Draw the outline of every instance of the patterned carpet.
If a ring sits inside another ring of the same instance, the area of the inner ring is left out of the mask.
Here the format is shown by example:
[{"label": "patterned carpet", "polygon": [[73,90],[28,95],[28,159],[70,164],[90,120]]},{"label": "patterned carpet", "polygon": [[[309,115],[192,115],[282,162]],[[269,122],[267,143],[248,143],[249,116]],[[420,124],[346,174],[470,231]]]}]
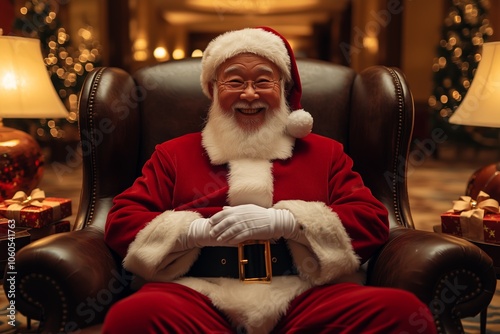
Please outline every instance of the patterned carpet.
[{"label": "patterned carpet", "polygon": [[[500,160],[500,152],[496,150],[478,150],[474,148],[458,148],[443,146],[435,157],[426,156],[422,159],[415,159],[422,156],[414,153],[411,166],[408,171],[408,182],[410,203],[415,224],[417,229],[433,231],[433,225],[439,224],[440,214],[450,209],[453,200],[464,193],[467,180],[476,169],[484,165]],[[57,175],[54,170],[47,168],[41,187],[45,190],[47,195],[71,198],[73,202],[73,208],[75,213],[79,197],[81,170],[77,168],[63,175]],[[26,318],[17,313],[15,327],[9,324],[9,317],[8,303],[2,290],[0,294],[0,333],[36,333],[37,322],[33,320],[31,330],[26,327]],[[487,334],[500,333],[500,286],[488,309]],[[479,315],[473,318],[464,319],[463,323],[467,334],[474,334],[479,333]]]}]

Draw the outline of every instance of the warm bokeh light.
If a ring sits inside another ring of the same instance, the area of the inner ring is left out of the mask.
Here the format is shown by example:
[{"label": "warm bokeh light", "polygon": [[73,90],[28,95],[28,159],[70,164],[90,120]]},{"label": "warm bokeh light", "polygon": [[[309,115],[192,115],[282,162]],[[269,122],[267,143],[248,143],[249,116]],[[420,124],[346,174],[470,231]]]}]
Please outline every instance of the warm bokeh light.
[{"label": "warm bokeh light", "polygon": [[144,50],[148,47],[148,43],[146,39],[142,38],[139,38],[134,42],[133,47],[136,50]]},{"label": "warm bokeh light", "polygon": [[92,32],[90,30],[82,28],[81,27],[78,31],[78,33],[83,39],[87,40],[91,38],[92,38]]},{"label": "warm bokeh light", "polygon": [[[487,39],[494,33],[487,16],[488,0],[471,3],[467,1],[454,1],[444,21],[444,28],[439,43],[438,54],[434,59],[432,66],[433,78],[435,85],[432,94],[428,100],[428,105],[435,111],[438,116],[436,120],[440,126],[446,127],[447,131],[461,133],[462,129],[456,126],[448,127],[448,123],[452,123],[453,116],[467,100],[469,90],[473,85],[477,73],[476,69],[482,58],[482,49]],[[459,4],[464,4],[462,10]],[[468,28],[463,28],[464,23]]]},{"label": "warm bokeh light", "polygon": [[173,59],[175,59],[177,60],[185,58],[185,54],[184,50],[180,49],[175,49],[172,54]]},{"label": "warm bokeh light", "polygon": [[202,57],[203,55],[203,51],[199,49],[196,49],[192,52],[191,57],[195,58]]},{"label": "warm bokeh light", "polygon": [[368,36],[364,38],[363,39],[363,47],[365,47],[370,53],[375,54],[378,52],[379,48],[379,42],[377,37],[372,37]]},{"label": "warm bokeh light", "polygon": [[97,66],[101,66],[101,46],[98,40],[98,34],[91,25],[79,26],[77,30],[70,36],[71,29],[66,30],[59,20],[59,5],[57,1],[25,0],[19,8],[20,15],[16,15],[15,24],[33,28],[43,32],[44,37],[40,38],[42,55],[46,73],[50,75],[51,82],[58,96],[62,101],[67,113],[66,117],[52,119],[52,127],[48,127],[49,118],[40,118],[35,131],[40,140],[45,141],[64,137],[66,133],[71,133],[73,137],[77,130],[72,123],[77,123],[78,94],[85,76]]},{"label": "warm bokeh light", "polygon": [[140,51],[135,51],[133,54],[133,56],[134,60],[139,61],[144,61],[148,59],[148,56],[146,51],[142,51],[142,50]]},{"label": "warm bokeh light", "polygon": [[147,53],[148,44],[147,40],[144,38],[140,38],[136,39],[133,45],[133,59],[136,61],[146,61],[148,58],[148,51]]},{"label": "warm bokeh light", "polygon": [[156,48],[155,49],[153,52],[154,57],[159,61],[164,61],[169,59],[169,55],[167,50],[165,47],[161,46],[160,46]]}]

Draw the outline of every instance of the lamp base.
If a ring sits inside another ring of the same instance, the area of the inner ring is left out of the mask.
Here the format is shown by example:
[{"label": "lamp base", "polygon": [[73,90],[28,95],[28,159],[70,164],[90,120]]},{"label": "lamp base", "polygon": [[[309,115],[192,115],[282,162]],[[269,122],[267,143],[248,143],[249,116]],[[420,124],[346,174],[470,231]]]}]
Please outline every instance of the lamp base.
[{"label": "lamp base", "polygon": [[30,135],[22,131],[2,126],[0,126],[0,200],[12,198],[17,191],[23,191],[29,194],[38,184],[43,174],[43,167],[44,161],[40,146]]},{"label": "lamp base", "polygon": [[490,197],[500,202],[500,162],[492,164],[483,167],[474,172],[470,178],[467,184],[466,195],[476,199],[480,191],[487,193]]}]

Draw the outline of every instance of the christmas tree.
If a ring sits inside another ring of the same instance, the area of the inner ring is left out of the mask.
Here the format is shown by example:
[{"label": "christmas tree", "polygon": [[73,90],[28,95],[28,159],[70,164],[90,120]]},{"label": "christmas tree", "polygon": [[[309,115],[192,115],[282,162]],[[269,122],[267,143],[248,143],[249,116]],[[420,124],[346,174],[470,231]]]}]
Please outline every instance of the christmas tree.
[{"label": "christmas tree", "polygon": [[460,104],[470,86],[481,57],[482,44],[493,34],[493,30],[488,19],[489,0],[453,0],[453,4],[449,10],[445,18],[440,41],[432,69],[434,73],[433,79],[434,87],[432,95],[429,99],[429,104],[433,111],[434,126],[444,129],[450,138],[459,139],[470,138],[482,144],[491,144],[487,140],[492,129],[486,129],[466,128],[448,123],[449,118]]},{"label": "christmas tree", "polygon": [[29,129],[42,144],[59,139],[66,139],[77,136],[77,104],[78,95],[86,75],[95,67],[100,65],[100,45],[93,37],[92,27],[88,26],[80,29],[77,36],[70,36],[60,22],[57,11],[61,9],[53,0],[27,0],[17,15],[13,25],[13,31],[16,35],[40,39],[45,62],[53,84],[56,90],[69,112],[68,119],[40,119],[29,125]]}]

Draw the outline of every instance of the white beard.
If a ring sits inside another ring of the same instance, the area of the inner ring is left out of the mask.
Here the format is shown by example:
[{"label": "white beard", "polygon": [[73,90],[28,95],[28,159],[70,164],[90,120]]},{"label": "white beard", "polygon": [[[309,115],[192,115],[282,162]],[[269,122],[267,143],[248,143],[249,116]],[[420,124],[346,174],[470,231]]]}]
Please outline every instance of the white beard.
[{"label": "white beard", "polygon": [[[246,130],[241,128],[236,121],[234,114],[225,112],[221,109],[216,90],[214,90],[213,102],[210,108],[206,125],[202,133],[203,137],[203,145],[209,155],[210,159],[213,164],[223,164],[232,160],[243,159],[263,159],[267,160],[280,159],[285,159],[291,156],[294,143],[294,138],[286,134],[286,123],[290,110],[282,93],[281,103],[277,110],[267,110],[266,112],[264,124],[257,129],[253,130]],[[249,106],[261,106],[260,102],[248,103]]]}]

